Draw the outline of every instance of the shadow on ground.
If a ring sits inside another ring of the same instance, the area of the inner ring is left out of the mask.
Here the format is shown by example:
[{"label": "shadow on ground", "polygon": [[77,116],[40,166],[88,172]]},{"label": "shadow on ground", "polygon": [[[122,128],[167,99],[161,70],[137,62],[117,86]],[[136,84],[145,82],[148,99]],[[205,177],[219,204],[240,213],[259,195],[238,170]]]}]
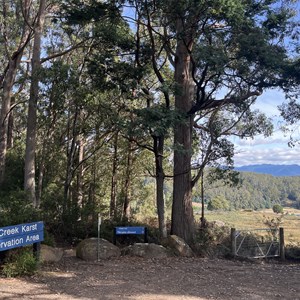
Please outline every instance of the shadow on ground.
[{"label": "shadow on ground", "polygon": [[181,258],[170,258],[161,260],[152,260],[128,257],[92,263],[85,262],[74,257],[66,257],[60,264],[56,264],[43,266],[39,275],[27,280],[17,281],[23,285],[23,291],[14,290],[11,294],[5,294],[0,284],[0,298],[6,300],[19,299],[55,299],[59,300],[70,299],[98,299],[109,300],[116,299],[133,300],[137,299],[150,300],[154,299],[169,300],[186,299],[190,300],[199,299],[267,299],[300,299],[300,288],[299,284],[300,272],[300,264],[282,264],[277,262],[265,263],[253,263],[227,260],[196,258],[185,259]]}]

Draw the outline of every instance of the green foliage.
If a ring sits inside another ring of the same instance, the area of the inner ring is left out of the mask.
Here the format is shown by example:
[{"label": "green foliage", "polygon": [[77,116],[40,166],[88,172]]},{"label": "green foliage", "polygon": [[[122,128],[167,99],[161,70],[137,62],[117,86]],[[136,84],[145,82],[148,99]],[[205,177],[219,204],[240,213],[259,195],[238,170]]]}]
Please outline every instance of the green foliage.
[{"label": "green foliage", "polygon": [[269,217],[264,217],[263,223],[270,229],[270,238],[271,236],[273,240],[277,240],[278,238],[278,236],[279,228],[283,221],[283,215],[281,215],[281,216],[273,218]]},{"label": "green foliage", "polygon": [[23,187],[23,179],[24,161],[23,157],[24,153],[20,145],[17,145],[14,150],[12,150],[7,153],[6,160],[6,170],[4,182],[2,186],[1,185],[1,190],[0,192],[7,192],[14,191]]},{"label": "green foliage", "polygon": [[226,198],[220,195],[212,199],[208,202],[207,209],[210,210],[228,210],[230,208],[230,204],[229,203],[226,199]]},{"label": "green foliage", "polygon": [[41,205],[41,209],[43,213],[43,218],[46,223],[51,226],[51,225],[56,223],[57,224],[61,222],[62,216],[63,196],[63,192],[61,187],[54,183],[50,183],[47,187],[46,186],[43,193]]},{"label": "green foliage", "polygon": [[44,230],[44,239],[43,244],[53,247],[57,246],[56,245],[55,236],[47,231],[48,230]]},{"label": "green foliage", "polygon": [[298,193],[300,196],[300,177],[276,177],[269,175],[244,172],[240,172],[239,177],[240,184],[236,186],[232,186],[224,185],[221,180],[209,181],[210,182],[209,186],[205,187],[205,197],[208,201],[219,195],[223,196],[230,202],[231,208],[237,209],[254,209],[254,210],[266,208],[271,208],[276,204],[293,207],[296,208],[298,204]]},{"label": "green foliage", "polygon": [[206,222],[206,226],[202,226],[198,223],[199,228],[196,232],[195,245],[196,250],[199,255],[211,256],[213,257],[220,256],[224,257],[230,255],[230,228],[226,226],[219,226],[214,222]]},{"label": "green foliage", "polygon": [[272,208],[274,213],[279,213],[277,214],[281,213],[279,214],[283,213],[283,207],[279,204],[274,204]]},{"label": "green foliage", "polygon": [[156,212],[155,193],[155,185],[153,179],[148,182],[140,183],[139,188],[139,192],[135,194],[137,200],[133,200],[131,204],[132,206],[132,211],[135,217],[138,221],[144,220],[148,218],[151,219],[155,217],[156,216]]},{"label": "green foliage", "polygon": [[4,264],[2,268],[2,274],[7,277],[15,277],[20,276],[33,275],[36,271],[38,267],[38,263],[32,252],[32,248],[18,248],[20,249],[13,250],[11,251]]},{"label": "green foliage", "polygon": [[296,260],[300,260],[300,243],[290,243],[285,246],[285,255],[287,259]]},{"label": "green foliage", "polygon": [[0,192],[1,201],[0,206],[0,227],[29,222],[39,221],[40,215],[39,211],[34,208],[28,197],[27,193],[22,190],[15,190],[17,191],[4,192]]},{"label": "green foliage", "polygon": [[[245,1],[233,0],[195,1],[189,0],[129,1],[129,5],[137,5],[135,16],[124,16],[126,7],[124,1],[62,1],[47,30],[48,43],[42,51],[49,59],[39,74],[40,90],[37,111],[38,115],[36,161],[37,165],[36,180],[40,170],[42,182],[41,216],[32,206],[23,190],[24,144],[23,132],[26,122],[27,99],[29,94],[28,73],[23,64],[17,69],[15,87],[16,105],[12,107],[14,115],[14,144],[7,154],[5,180],[0,192],[0,226],[33,221],[42,216],[51,233],[60,236],[82,238],[95,233],[95,217],[99,210],[108,219],[113,150],[112,139],[117,131],[121,139],[116,146],[117,210],[116,220],[121,214],[124,196],[124,181],[128,152],[132,151],[134,155],[127,191],[130,195],[133,218],[153,220],[156,216],[154,183],[146,184],[148,173],[153,173],[153,159],[143,155],[142,145],[153,151],[152,136],[165,136],[164,163],[165,175],[169,175],[168,168],[172,159],[173,141],[170,137],[171,129],[187,121],[186,115],[174,110],[174,96],[181,92],[178,84],[174,83],[174,68],[169,66],[175,58],[170,59],[176,51],[174,47],[183,38],[186,45],[191,45],[192,77],[195,84],[194,94],[186,107],[195,106],[198,128],[193,131],[193,154],[198,158],[200,153],[205,155],[205,166],[217,167],[207,182],[217,184],[211,189],[204,189],[211,209],[226,209],[230,207],[259,209],[288,201],[295,205],[300,203],[299,184],[298,180],[282,182],[264,177],[246,179],[241,188],[218,187],[219,179],[231,183],[236,181],[236,173],[232,171],[234,148],[228,137],[233,134],[243,137],[251,137],[258,133],[269,135],[272,129],[269,120],[260,113],[250,111],[249,107],[256,95],[268,87],[281,87],[288,91],[290,87],[299,82],[299,61],[296,66],[293,59],[289,59],[285,38],[290,37],[289,26],[290,11],[284,5],[276,8],[279,1]],[[9,38],[20,36],[23,21],[19,1],[10,1],[5,12],[0,15],[3,24],[15,24],[6,28]],[[3,63],[0,68],[5,69],[7,52],[12,54],[19,42],[17,38],[2,47]],[[166,192],[167,208],[171,207],[171,188]],[[79,149],[81,141],[84,145],[83,158],[79,163]],[[215,112],[215,104],[227,103],[226,108]],[[128,137],[134,144],[131,149],[126,148]],[[215,101],[221,93],[226,95],[224,101]],[[169,97],[167,108],[161,103]],[[58,53],[66,53],[61,58]],[[142,19],[133,20],[137,16]]]},{"label": "green foliage", "polygon": [[176,125],[186,122],[185,116],[178,111],[174,111],[169,109],[162,105],[156,105],[151,107],[142,109],[135,110],[137,117],[132,125],[131,129],[133,134],[138,134],[139,136],[139,131],[143,132],[146,130],[153,135],[158,136],[167,135],[170,130]]},{"label": "green foliage", "polygon": [[89,0],[84,2],[76,0],[71,0],[73,1],[69,1],[63,5],[63,16],[67,19],[70,24],[87,23],[91,22],[93,20],[99,22],[109,18],[113,21],[117,21],[117,18],[120,16],[118,8],[112,3],[104,3],[102,2]]}]

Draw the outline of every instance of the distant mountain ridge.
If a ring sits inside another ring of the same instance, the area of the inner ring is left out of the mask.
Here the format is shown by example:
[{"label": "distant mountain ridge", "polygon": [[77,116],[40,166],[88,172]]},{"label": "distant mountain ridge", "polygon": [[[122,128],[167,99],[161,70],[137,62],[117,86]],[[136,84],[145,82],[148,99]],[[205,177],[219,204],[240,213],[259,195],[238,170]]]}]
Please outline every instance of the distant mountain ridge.
[{"label": "distant mountain ridge", "polygon": [[300,176],[300,166],[295,164],[291,165],[281,165],[265,164],[262,164],[258,165],[250,165],[246,166],[236,167],[235,170],[243,172],[250,172],[264,174],[269,174],[275,176]]}]

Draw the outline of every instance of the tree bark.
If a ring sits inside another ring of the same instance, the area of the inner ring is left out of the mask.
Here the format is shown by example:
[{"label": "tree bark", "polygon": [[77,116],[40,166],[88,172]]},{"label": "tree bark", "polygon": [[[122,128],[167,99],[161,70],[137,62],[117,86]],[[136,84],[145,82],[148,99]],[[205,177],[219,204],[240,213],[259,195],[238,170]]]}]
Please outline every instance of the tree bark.
[{"label": "tree bark", "polygon": [[112,167],[111,187],[111,191],[110,208],[110,218],[111,220],[115,218],[117,215],[116,196],[117,198],[117,175],[118,155],[118,131],[115,135],[114,141],[114,145]]},{"label": "tree bark", "polygon": [[40,0],[38,14],[36,24],[34,28],[34,41],[32,59],[32,75],[31,82],[29,103],[28,110],[27,124],[26,141],[25,159],[24,176],[24,190],[29,192],[30,198],[35,208],[37,205],[35,187],[36,189],[35,174],[35,162],[36,140],[37,112],[37,105],[39,93],[39,76],[41,65],[40,59],[41,49],[41,43],[42,33],[44,25],[46,4],[46,0]]},{"label": "tree bark", "polygon": [[160,236],[163,238],[167,238],[167,230],[165,216],[165,206],[164,189],[164,185],[165,175],[163,169],[163,162],[164,140],[164,136],[158,136],[160,137],[153,136],[154,144],[155,161],[156,169],[156,199],[158,219]]},{"label": "tree bark", "polygon": [[131,185],[131,177],[133,160],[132,143],[133,142],[129,141],[127,157],[127,162],[125,179],[124,190],[124,200],[123,213],[123,217],[128,220],[130,219],[131,215],[131,209],[130,205],[131,195],[130,189]]},{"label": "tree bark", "polygon": [[[0,186],[2,185],[5,177],[5,171],[6,155],[8,143],[8,127],[11,105],[12,91],[16,76],[24,50],[30,40],[30,34],[31,30],[27,23],[29,19],[24,20],[22,36],[19,44],[16,50],[13,54],[8,57],[8,64],[5,72],[2,78],[3,82],[3,89],[1,109],[0,116]],[[30,5],[30,1],[25,1],[24,6],[24,18],[28,18],[28,13]],[[10,25],[3,23],[4,28]],[[6,11],[7,7],[2,10]],[[3,17],[5,18],[5,14]],[[8,48],[8,46],[5,47]]]},{"label": "tree bark", "polygon": [[[8,127],[7,144],[7,149],[11,149],[13,147],[14,143],[13,133],[14,125],[14,115],[12,110],[9,114],[8,123]],[[11,97],[11,105],[12,107],[15,103],[15,98],[13,97]]]},{"label": "tree bark", "polygon": [[82,217],[82,213],[81,213],[84,206],[83,188],[84,170],[83,162],[84,158],[84,141],[82,136],[79,136],[78,143],[78,148],[79,146],[78,153],[78,162],[79,168],[78,166],[77,181],[77,204],[79,209],[80,215],[80,217]]},{"label": "tree bark", "polygon": [[[73,177],[74,174],[73,174],[76,156],[77,153],[76,148],[76,143],[78,135],[76,127],[77,127],[78,117],[80,113],[80,109],[76,106],[74,116],[72,121],[70,116],[71,112],[69,112],[69,118],[67,128],[67,139],[68,141],[66,147],[67,162],[65,179],[64,186],[64,191],[63,214],[63,218],[66,219],[68,214],[68,210],[70,207],[70,188]],[[70,123],[72,122],[72,128],[70,124]]]},{"label": "tree bark", "polygon": [[14,82],[18,66],[20,62],[20,56],[9,62],[9,67],[3,82],[3,93],[1,110],[0,117],[0,185],[2,185],[4,181],[5,175],[5,167],[7,147],[8,125],[10,106],[11,108],[12,89]]},{"label": "tree bark", "polygon": [[186,122],[176,125],[174,133],[174,170],[173,193],[172,220],[171,233],[179,236],[189,243],[193,242],[194,228],[194,219],[192,205],[191,159],[192,153],[192,139],[193,115],[190,116],[186,113],[190,111],[192,106],[194,91],[191,68],[191,59],[190,52],[192,48],[192,40],[184,31],[182,22],[180,19],[177,23],[177,42],[175,58],[175,81],[178,91],[175,97],[175,108],[183,113],[187,115]]}]

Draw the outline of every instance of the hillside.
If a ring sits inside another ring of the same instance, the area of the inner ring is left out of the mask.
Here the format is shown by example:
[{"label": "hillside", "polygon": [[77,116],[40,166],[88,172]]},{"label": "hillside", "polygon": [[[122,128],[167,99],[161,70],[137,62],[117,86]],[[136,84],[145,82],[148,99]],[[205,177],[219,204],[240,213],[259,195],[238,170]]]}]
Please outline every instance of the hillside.
[{"label": "hillside", "polygon": [[282,205],[296,208],[300,208],[300,176],[293,176],[277,177],[267,174],[262,174],[246,172],[240,172],[240,183],[236,186],[232,186],[224,185],[221,181],[214,182],[211,184],[206,183],[205,192],[205,198],[206,202],[216,197],[221,197],[229,201],[231,209],[256,209],[271,208],[274,204],[278,203]]},{"label": "hillside", "polygon": [[275,176],[300,176],[300,166],[298,165],[281,165],[265,164],[262,164],[258,165],[252,165],[237,167],[235,169],[242,172],[244,171],[249,172],[251,172],[263,174],[269,174]]}]

